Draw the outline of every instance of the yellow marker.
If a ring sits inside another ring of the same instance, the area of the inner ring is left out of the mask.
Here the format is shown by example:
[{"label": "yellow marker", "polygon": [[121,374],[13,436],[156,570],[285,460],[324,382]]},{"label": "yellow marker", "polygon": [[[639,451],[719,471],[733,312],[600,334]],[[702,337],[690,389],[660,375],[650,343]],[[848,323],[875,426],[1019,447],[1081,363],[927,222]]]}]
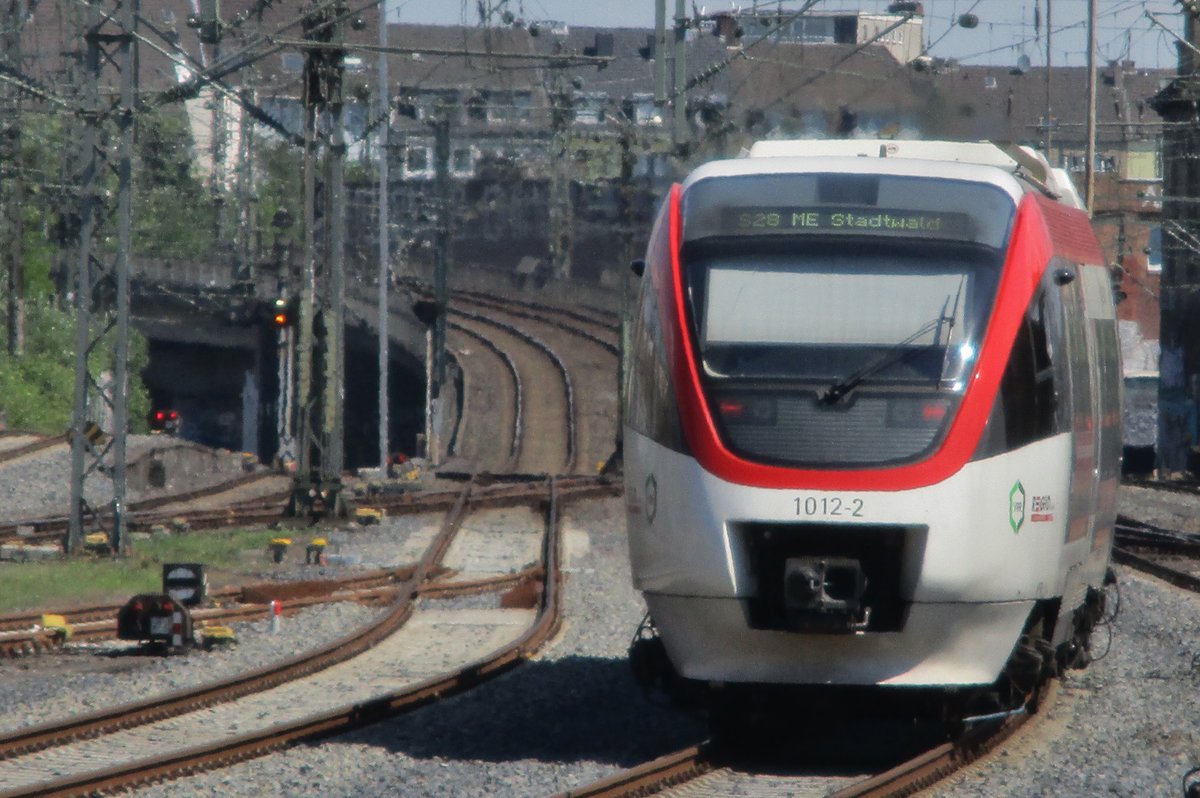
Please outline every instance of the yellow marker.
[{"label": "yellow marker", "polygon": [[217,645],[223,645],[232,644],[237,642],[236,634],[232,628],[228,626],[218,625],[212,625],[203,627],[202,634],[203,644],[205,648],[211,648]]},{"label": "yellow marker", "polygon": [[384,516],[384,510],[373,508],[357,508],[355,512],[355,517],[358,523],[363,525],[380,524]]},{"label": "yellow marker", "polygon": [[41,625],[44,630],[56,633],[64,640],[69,640],[73,633],[73,629],[62,614],[43,614],[41,617]]}]

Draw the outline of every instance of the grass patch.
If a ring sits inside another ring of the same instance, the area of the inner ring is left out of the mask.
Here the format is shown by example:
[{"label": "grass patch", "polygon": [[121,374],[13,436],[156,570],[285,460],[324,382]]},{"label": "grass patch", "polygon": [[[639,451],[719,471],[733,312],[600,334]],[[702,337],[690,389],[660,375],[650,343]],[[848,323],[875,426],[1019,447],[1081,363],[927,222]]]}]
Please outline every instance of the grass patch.
[{"label": "grass patch", "polygon": [[267,552],[267,544],[273,537],[286,536],[299,544],[303,539],[287,531],[255,529],[180,534],[133,542],[131,556],[122,560],[84,556],[56,561],[0,564],[0,612],[34,609],[52,609],[121,600],[143,592],[157,592],[161,590],[163,564],[173,562],[197,562],[206,564],[210,586],[227,584],[239,577],[263,572],[274,566]]}]

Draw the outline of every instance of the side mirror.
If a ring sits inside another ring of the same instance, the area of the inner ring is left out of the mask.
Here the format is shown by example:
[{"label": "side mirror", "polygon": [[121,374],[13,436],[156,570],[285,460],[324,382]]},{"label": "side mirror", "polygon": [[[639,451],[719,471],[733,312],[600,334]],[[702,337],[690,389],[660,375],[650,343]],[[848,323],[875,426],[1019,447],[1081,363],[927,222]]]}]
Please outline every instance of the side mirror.
[{"label": "side mirror", "polygon": [[646,264],[644,259],[636,259],[630,262],[630,268],[634,275],[640,278],[644,273]]},{"label": "side mirror", "polygon": [[1053,277],[1055,284],[1061,287],[1068,285],[1074,281],[1076,274],[1074,270],[1066,268],[1060,268],[1054,271]]}]

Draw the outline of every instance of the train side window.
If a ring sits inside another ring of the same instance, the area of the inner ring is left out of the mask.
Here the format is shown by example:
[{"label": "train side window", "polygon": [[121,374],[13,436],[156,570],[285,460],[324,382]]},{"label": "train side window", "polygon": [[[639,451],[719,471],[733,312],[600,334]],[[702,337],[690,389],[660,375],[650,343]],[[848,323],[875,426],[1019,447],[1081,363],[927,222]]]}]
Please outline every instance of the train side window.
[{"label": "train side window", "polygon": [[664,324],[658,302],[658,282],[670,278],[670,247],[665,205],[651,234],[637,308],[637,316],[633,320],[632,347],[626,394],[626,422],[632,429],[673,450],[684,451],[682,430],[675,401],[675,391],[667,359]]},{"label": "train side window", "polygon": [[1044,325],[1032,313],[1027,315],[1018,331],[1000,389],[1005,425],[1005,444],[1008,451],[1052,435],[1055,431],[1054,380],[1047,347]]},{"label": "train side window", "polygon": [[1056,312],[1052,305],[1047,305],[1044,294],[1032,303],[1016,334],[997,396],[984,433],[975,456],[980,459],[1012,450],[1053,435],[1060,427],[1057,418],[1056,382],[1051,338],[1045,322],[1048,314]]}]

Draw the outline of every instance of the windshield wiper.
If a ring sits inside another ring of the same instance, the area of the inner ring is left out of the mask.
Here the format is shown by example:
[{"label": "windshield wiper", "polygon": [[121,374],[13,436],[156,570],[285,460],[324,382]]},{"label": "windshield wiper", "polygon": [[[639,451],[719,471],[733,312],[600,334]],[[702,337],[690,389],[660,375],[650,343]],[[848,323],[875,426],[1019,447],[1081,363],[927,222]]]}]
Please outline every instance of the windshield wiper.
[{"label": "windshield wiper", "polygon": [[961,281],[959,288],[953,297],[948,294],[939,315],[928,321],[906,338],[890,346],[877,358],[844,378],[833,383],[819,398],[822,403],[832,405],[841,401],[852,392],[864,381],[878,372],[910,357],[922,349],[911,349],[909,345],[932,330],[937,330],[932,342],[924,347],[925,350],[937,346],[942,338],[942,325],[946,324],[947,340],[954,325],[963,285]]}]

